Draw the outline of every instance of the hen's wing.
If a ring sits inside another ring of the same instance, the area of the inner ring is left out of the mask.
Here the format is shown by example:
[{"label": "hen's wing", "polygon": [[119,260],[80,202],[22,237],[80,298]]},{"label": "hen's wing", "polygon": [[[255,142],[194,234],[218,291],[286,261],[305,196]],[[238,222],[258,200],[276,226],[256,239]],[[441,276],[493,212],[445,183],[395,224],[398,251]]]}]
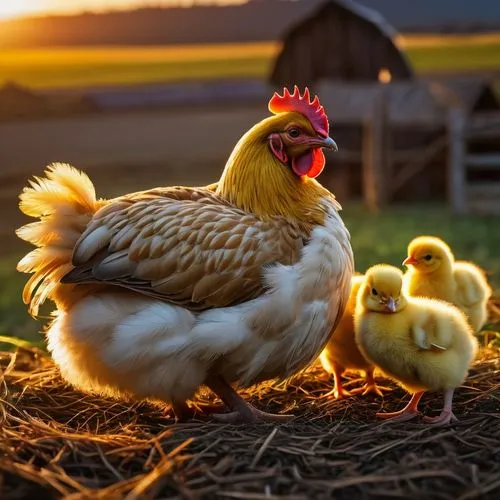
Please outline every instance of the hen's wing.
[{"label": "hen's wing", "polygon": [[263,266],[274,263],[291,264],[299,259],[306,235],[295,225],[279,217],[264,220],[235,208],[207,189],[183,188],[160,189],[120,197],[97,212],[75,247],[73,258],[74,269],[62,279],[62,283],[87,283],[100,282],[123,287],[194,310],[234,305],[263,294],[264,286],[261,277]]}]

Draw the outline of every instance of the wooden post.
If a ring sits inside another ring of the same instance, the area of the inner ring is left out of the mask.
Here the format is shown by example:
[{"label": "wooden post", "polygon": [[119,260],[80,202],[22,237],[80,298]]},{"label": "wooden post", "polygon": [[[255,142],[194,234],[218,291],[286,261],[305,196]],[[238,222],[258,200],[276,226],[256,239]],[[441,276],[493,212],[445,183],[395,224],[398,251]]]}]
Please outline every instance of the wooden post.
[{"label": "wooden post", "polygon": [[385,162],[387,157],[386,153],[387,143],[386,139],[387,127],[387,117],[386,102],[384,88],[382,87],[377,92],[373,101],[370,116],[364,123],[363,138],[363,188],[365,203],[370,210],[377,211],[386,203],[388,190],[386,184],[388,180],[385,175]]},{"label": "wooden post", "polygon": [[465,135],[466,119],[466,115],[463,109],[457,107],[449,109],[447,126],[448,136],[448,162],[447,179],[448,201],[452,209],[455,214],[462,214],[466,213],[468,208],[466,186],[466,165],[465,161],[466,151],[466,139]]}]

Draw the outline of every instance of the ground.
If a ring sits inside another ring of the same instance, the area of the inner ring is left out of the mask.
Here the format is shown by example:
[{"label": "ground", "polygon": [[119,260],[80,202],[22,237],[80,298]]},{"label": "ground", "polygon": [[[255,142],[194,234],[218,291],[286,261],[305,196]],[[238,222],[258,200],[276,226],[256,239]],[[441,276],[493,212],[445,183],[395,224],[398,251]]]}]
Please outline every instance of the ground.
[{"label": "ground", "polygon": [[[281,386],[265,385],[245,392],[245,397],[262,409],[295,414],[295,421],[278,426],[260,424],[236,426],[216,424],[202,417],[190,423],[176,425],[166,409],[153,404],[115,402],[83,395],[62,383],[53,364],[42,351],[21,348],[16,354],[3,352],[0,357],[3,374],[0,405],[0,495],[2,499],[61,498],[72,499],[209,498],[306,500],[329,498],[494,499],[500,494],[500,365],[497,351],[485,351],[472,369],[465,386],[457,390],[455,408],[459,422],[450,427],[439,428],[429,427],[420,420],[403,424],[380,423],[375,417],[376,411],[399,409],[409,397],[398,387],[383,398],[369,397],[335,401],[319,398],[331,388],[331,382],[318,365]],[[440,395],[426,395],[421,408],[423,413],[434,415],[442,403]],[[201,394],[199,401],[206,401],[208,396]]]}]

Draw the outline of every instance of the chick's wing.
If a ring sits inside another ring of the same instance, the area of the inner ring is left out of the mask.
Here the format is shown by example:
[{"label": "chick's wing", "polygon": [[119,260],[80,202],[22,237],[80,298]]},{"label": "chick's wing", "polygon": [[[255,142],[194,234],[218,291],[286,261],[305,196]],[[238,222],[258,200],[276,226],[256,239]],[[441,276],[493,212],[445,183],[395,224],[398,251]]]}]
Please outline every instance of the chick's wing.
[{"label": "chick's wing", "polygon": [[126,288],[194,310],[230,306],[256,297],[263,293],[262,266],[274,263],[291,264],[297,261],[306,235],[293,223],[277,217],[264,220],[230,205],[208,190],[190,188],[173,188],[152,190],[119,198],[97,212],[75,247],[73,257],[74,269],[63,278],[62,283],[105,283]]},{"label": "chick's wing", "polygon": [[484,275],[480,269],[470,263],[464,262],[456,262],[454,270],[454,276],[457,287],[457,299],[459,303],[467,307],[473,306],[488,298],[491,294],[491,290]]}]

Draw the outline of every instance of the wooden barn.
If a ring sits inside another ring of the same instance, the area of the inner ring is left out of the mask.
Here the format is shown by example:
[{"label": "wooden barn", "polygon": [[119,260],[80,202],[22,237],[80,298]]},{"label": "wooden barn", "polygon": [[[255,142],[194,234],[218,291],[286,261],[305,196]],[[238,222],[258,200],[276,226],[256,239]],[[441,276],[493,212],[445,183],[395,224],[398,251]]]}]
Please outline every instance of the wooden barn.
[{"label": "wooden barn", "polygon": [[293,84],[314,86],[314,83],[322,79],[352,81],[405,80],[413,77],[413,71],[405,55],[396,45],[396,32],[379,13],[350,0],[329,0],[314,10],[308,17],[289,29],[283,40],[283,48],[275,63],[270,79],[274,85],[281,86]]}]

